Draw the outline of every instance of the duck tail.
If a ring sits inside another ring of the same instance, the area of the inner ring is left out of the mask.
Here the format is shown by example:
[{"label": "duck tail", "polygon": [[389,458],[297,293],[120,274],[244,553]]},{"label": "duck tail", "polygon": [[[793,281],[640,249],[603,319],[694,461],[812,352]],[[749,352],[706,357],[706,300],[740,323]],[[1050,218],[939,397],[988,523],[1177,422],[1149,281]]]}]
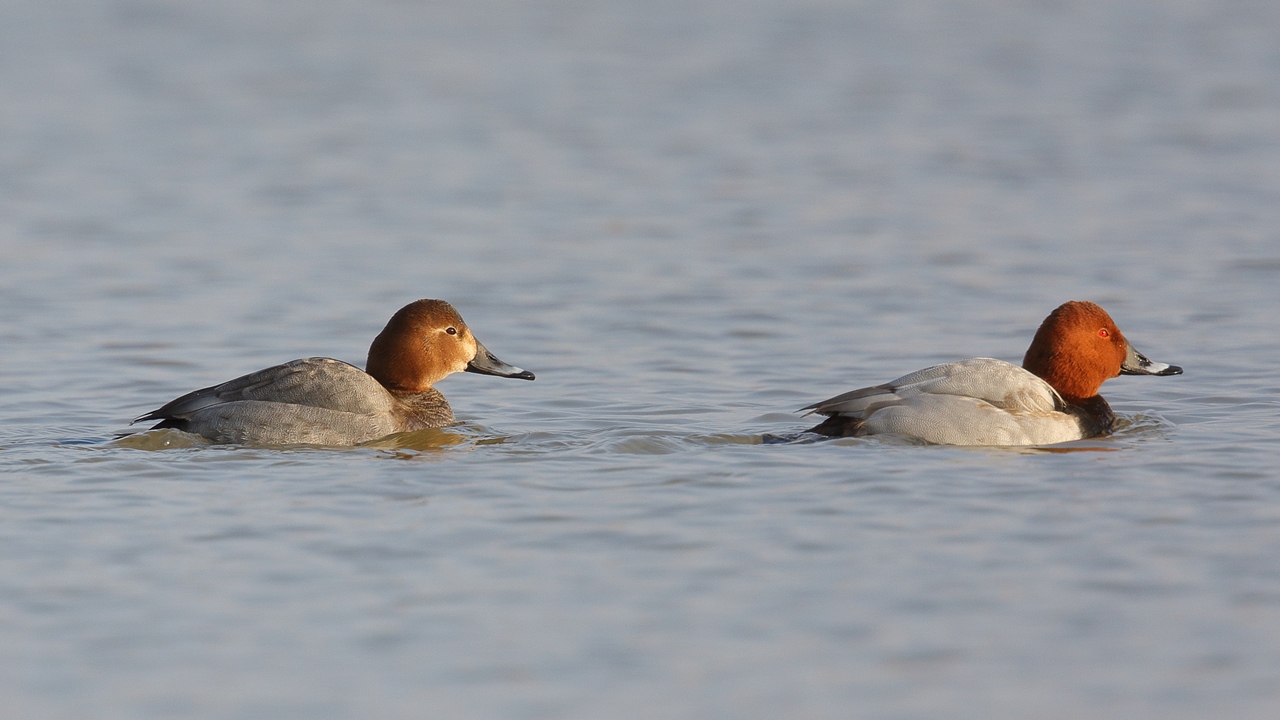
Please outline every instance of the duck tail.
[{"label": "duck tail", "polygon": [[858,436],[863,424],[863,420],[857,417],[847,416],[837,414],[829,417],[816,426],[805,431],[833,438]]}]

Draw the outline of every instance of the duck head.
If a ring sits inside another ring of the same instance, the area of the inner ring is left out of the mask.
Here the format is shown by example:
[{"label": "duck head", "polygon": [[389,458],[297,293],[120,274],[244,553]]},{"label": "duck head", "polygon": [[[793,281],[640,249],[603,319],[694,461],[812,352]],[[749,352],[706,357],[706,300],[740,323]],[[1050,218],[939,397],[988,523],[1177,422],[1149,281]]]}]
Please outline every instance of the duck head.
[{"label": "duck head", "polygon": [[393,393],[416,393],[424,391],[448,375],[463,371],[514,378],[534,380],[533,373],[508,364],[498,359],[475,338],[455,308],[443,300],[425,299],[410,303],[395,313],[370,346],[365,371]]},{"label": "duck head", "polygon": [[1082,399],[1096,396],[1104,381],[1122,374],[1167,376],[1181,374],[1181,367],[1151,361],[1130,344],[1105,310],[1093,302],[1071,301],[1058,307],[1043,321],[1024,357],[1023,367],[1046,381],[1067,399]]}]

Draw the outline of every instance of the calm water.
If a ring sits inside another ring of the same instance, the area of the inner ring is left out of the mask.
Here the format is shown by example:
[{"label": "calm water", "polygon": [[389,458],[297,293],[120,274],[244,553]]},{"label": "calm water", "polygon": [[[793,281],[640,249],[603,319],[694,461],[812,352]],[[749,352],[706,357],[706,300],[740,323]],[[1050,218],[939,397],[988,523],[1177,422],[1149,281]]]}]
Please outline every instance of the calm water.
[{"label": "calm water", "polygon": [[[19,718],[1273,718],[1280,712],[1280,145],[1280,6],[1265,2],[441,2],[17,2],[0,11],[0,716]],[[874,440],[761,446],[759,436],[805,428],[796,407],[933,363],[982,354],[1018,361],[1043,315],[1068,298],[1099,301],[1147,356],[1186,367],[1182,377],[1115,379],[1104,390],[1122,419],[1118,434],[1049,451],[919,447]],[[339,450],[204,447],[156,433],[115,441],[130,419],[185,391],[300,356],[325,355],[362,363],[369,342],[394,310],[420,296],[450,299],[496,355],[539,374],[534,384],[463,374],[441,383],[463,424],[395,446]]]}]

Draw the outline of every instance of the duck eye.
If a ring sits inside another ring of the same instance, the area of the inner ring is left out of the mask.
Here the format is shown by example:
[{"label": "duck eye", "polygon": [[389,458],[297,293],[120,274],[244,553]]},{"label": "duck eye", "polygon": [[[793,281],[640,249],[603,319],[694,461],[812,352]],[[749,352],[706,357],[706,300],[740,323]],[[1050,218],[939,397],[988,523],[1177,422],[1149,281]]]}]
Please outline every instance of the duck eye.
[{"label": "duck eye", "polygon": [[1109,338],[1110,334],[1107,329],[1103,328],[1098,331],[1099,337],[1104,338]]},{"label": "duck eye", "polygon": [[446,333],[450,335],[457,335],[457,331],[455,327],[449,326],[451,327],[446,328]]}]

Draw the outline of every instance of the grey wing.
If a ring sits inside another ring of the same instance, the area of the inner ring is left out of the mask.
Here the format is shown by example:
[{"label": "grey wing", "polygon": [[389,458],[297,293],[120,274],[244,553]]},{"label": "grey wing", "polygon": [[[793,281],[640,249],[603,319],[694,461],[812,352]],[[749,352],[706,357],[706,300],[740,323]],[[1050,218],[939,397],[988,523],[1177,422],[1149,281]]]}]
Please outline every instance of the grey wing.
[{"label": "grey wing", "polygon": [[800,409],[807,414],[815,413],[829,416],[840,414],[861,415],[873,406],[877,407],[884,401],[892,402],[897,399],[892,382],[881,385],[861,388],[841,394]]},{"label": "grey wing", "polygon": [[801,409],[829,416],[839,414],[863,417],[881,407],[898,403],[921,394],[955,395],[980,399],[1002,409],[1032,412],[1049,412],[1064,407],[1063,399],[1048,383],[1022,368],[1000,360],[989,358],[974,358],[928,367],[881,385],[854,390]]},{"label": "grey wing", "polygon": [[372,414],[386,412],[394,405],[394,399],[374,378],[350,364],[329,358],[313,357],[271,367],[183,395],[155,410],[135,419],[134,423],[146,420],[187,417],[204,408],[231,402],[251,400],[309,406],[360,414]]}]

